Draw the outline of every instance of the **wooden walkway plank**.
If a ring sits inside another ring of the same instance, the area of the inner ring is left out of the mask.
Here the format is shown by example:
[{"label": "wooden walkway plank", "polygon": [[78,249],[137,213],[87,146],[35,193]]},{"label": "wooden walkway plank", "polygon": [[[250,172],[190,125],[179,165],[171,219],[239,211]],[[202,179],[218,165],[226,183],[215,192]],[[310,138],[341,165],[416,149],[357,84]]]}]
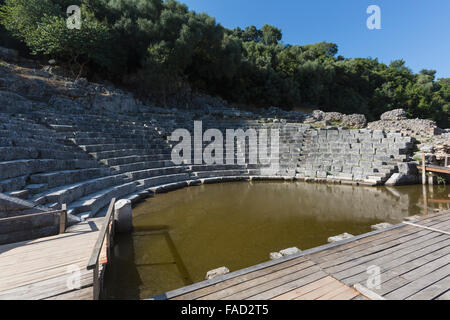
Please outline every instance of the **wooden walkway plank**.
[{"label": "wooden walkway plank", "polygon": [[308,284],[314,282],[327,276],[327,274],[321,270],[316,267],[314,267],[315,272],[305,275],[301,277],[296,277],[297,279],[277,286],[269,290],[266,290],[250,297],[246,298],[246,300],[269,300],[279,295],[292,290],[296,288],[299,288]]},{"label": "wooden walkway plank", "polygon": [[[431,252],[442,249],[443,246],[446,247],[450,245],[450,239],[445,241],[436,243],[432,245],[428,246],[422,246],[417,248],[418,250],[413,251],[398,258],[395,258],[391,260],[389,256],[382,257],[370,262],[371,265],[376,265],[381,268],[382,274],[391,269],[419,258],[426,255]],[[370,264],[366,264],[354,268],[352,273],[356,273],[350,276],[337,274],[335,275],[340,278],[340,280],[349,285],[367,281],[369,276],[367,273],[367,268]]]},{"label": "wooden walkway plank", "polygon": [[[1,267],[0,278],[0,299],[23,299],[27,300],[44,299],[63,299],[67,298],[78,299],[87,299],[92,296],[93,272],[86,270],[87,263],[98,235],[102,219],[93,219],[95,220],[76,225],[68,229],[66,233],[49,237],[0,246],[0,263]],[[80,272],[80,284],[82,289],[71,289],[69,283],[76,265]]]},{"label": "wooden walkway plank", "polygon": [[445,293],[440,296],[435,299],[437,300],[450,300],[450,290],[447,290]]},{"label": "wooden walkway plank", "polygon": [[342,283],[341,282],[341,286],[337,289],[326,294],[317,299],[318,300],[350,300],[356,296],[360,293],[349,287]]},{"label": "wooden walkway plank", "polygon": [[443,279],[424,289],[408,297],[407,300],[426,300],[433,299],[433,300],[441,296],[450,289],[450,275],[449,275]]},{"label": "wooden walkway plank", "polygon": [[[382,243],[395,239],[400,238],[406,235],[419,231],[412,226],[404,225],[402,227],[385,231],[380,234],[378,234],[360,239],[355,241],[351,241],[343,245],[337,247],[332,250],[327,250],[316,253],[314,255],[315,258],[323,257],[327,256],[331,254],[341,254],[345,255],[348,251],[355,252],[358,247],[365,244]],[[423,224],[427,226],[435,226],[442,223],[450,222],[450,214],[437,214],[419,221]]]},{"label": "wooden walkway plank", "polygon": [[[403,232],[407,229],[402,228],[399,229],[397,234],[390,237],[384,237],[379,241],[375,240],[366,244],[354,247],[352,250],[348,250],[329,254],[325,256],[317,257],[317,255],[311,255],[311,259],[315,261],[325,267],[335,265],[340,264],[353,258],[360,257],[362,253],[368,250],[376,251],[389,245],[400,244],[404,242],[409,241],[409,239],[416,238],[419,236],[430,234],[433,231],[417,229],[411,226],[406,227],[409,232]],[[447,222],[443,222],[441,223],[447,224]],[[442,226],[439,222],[438,226]],[[448,223],[450,224],[450,220]]]},{"label": "wooden walkway plank", "polygon": [[[406,226],[399,229],[393,230],[397,232],[388,237],[381,237],[372,241],[356,246],[344,251],[340,251],[335,253],[331,253],[325,256],[319,256],[316,254],[312,255],[317,262],[333,261],[340,257],[345,257],[351,254],[357,254],[368,247],[373,247],[377,245],[382,246],[388,243],[394,242],[399,243],[406,241],[410,238],[428,234],[433,231],[419,229],[412,226]],[[436,222],[431,226],[438,227],[443,227],[449,225],[450,227],[450,217],[449,220]]]},{"label": "wooden walkway plank", "polygon": [[[321,267],[333,274],[350,268],[374,259],[376,257],[387,255],[402,249],[413,246],[424,241],[441,236],[441,234],[426,230],[421,230],[417,234],[402,239],[402,241],[397,240],[378,246],[367,246],[364,252],[360,252],[357,254],[349,254],[345,257],[339,260],[338,259],[320,263]],[[318,263],[313,257],[310,258]]]},{"label": "wooden walkway plank", "polygon": [[311,283],[307,285],[281,295],[274,298],[271,300],[292,300],[303,295],[322,287],[327,285],[334,281],[333,277],[327,276],[315,282]]},{"label": "wooden walkway plank", "polygon": [[[222,299],[229,300],[244,300],[275,288],[279,288],[286,284],[294,281],[301,278],[317,273],[322,271],[318,267],[311,263],[309,267],[296,272],[290,273],[280,277],[272,277],[270,281],[263,282],[251,287],[232,294],[225,297]],[[295,288],[295,287],[284,291],[278,294],[273,295],[272,298]]]},{"label": "wooden walkway plank", "polygon": [[[68,286],[67,280],[68,280],[67,276],[60,276],[57,277],[37,282],[27,285],[16,287],[12,289],[5,291],[0,292],[0,300],[32,300],[43,299],[57,295],[66,293],[71,290]],[[80,286],[83,287],[92,286],[93,275],[92,271],[82,270],[80,277]]]},{"label": "wooden walkway plank", "polygon": [[359,292],[351,288],[349,288],[340,294],[329,299],[332,300],[352,300],[359,295]]},{"label": "wooden walkway plank", "polygon": [[58,295],[44,299],[45,300],[93,300],[93,287],[91,286],[86,288],[85,288]]},{"label": "wooden walkway plank", "polygon": [[295,298],[294,300],[316,300],[325,295],[331,293],[329,292],[334,292],[340,288],[344,287],[345,289],[345,285],[344,285],[335,279],[331,277],[330,278],[332,279],[330,283],[328,285],[317,288],[317,289],[310,292],[304,294]]},{"label": "wooden walkway plank", "polygon": [[309,270],[310,267],[314,266],[314,263],[308,260],[306,260],[299,264],[277,271],[271,273],[263,277],[259,277],[236,285],[232,286],[220,291],[201,297],[200,300],[215,300],[224,298],[227,296],[232,295],[257,286],[269,283],[273,280],[278,279],[295,274],[304,270]]},{"label": "wooden walkway plank", "polygon": [[424,255],[431,253],[430,247],[435,248],[436,251],[448,245],[448,241],[443,240],[441,237],[436,237],[426,241],[421,242],[405,247],[395,247],[396,250],[392,250],[388,249],[384,251],[380,251],[379,253],[370,255],[370,259],[366,259],[360,264],[361,260],[355,259],[353,265],[346,264],[347,268],[341,268],[337,269],[338,267],[328,269],[324,269],[333,274],[337,279],[342,280],[367,271],[367,268],[372,265],[376,265],[386,271],[389,265],[398,265],[397,260],[402,261],[404,260],[409,261],[414,259],[421,249],[425,249]]},{"label": "wooden walkway plank", "polygon": [[[385,299],[391,299],[396,300],[405,299],[433,284],[441,280],[446,277],[450,274],[450,264],[448,264],[430,273],[426,277],[422,277],[405,285],[400,288],[385,295]],[[446,257],[447,261],[448,263],[448,257]]]},{"label": "wooden walkway plank", "polygon": [[302,257],[296,259],[290,260],[280,264],[265,268],[233,278],[202,288],[198,290],[187,293],[173,298],[173,300],[184,300],[197,299],[203,296],[214,293],[239,284],[243,283],[247,281],[267,275],[274,272],[282,270],[287,268],[307,261],[307,257]]},{"label": "wooden walkway plank", "polygon": [[398,266],[387,271],[381,274],[382,294],[385,294],[401,286],[426,275],[433,272],[434,270],[440,268],[439,263],[445,263],[448,258],[450,252],[449,247],[444,248],[444,249],[436,251],[432,253]]}]

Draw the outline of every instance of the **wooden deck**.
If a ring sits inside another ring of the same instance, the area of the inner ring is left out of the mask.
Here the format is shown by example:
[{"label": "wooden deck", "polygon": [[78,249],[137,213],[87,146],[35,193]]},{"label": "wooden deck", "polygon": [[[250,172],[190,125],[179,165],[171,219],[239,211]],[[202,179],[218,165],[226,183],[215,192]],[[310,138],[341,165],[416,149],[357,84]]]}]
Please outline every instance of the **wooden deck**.
[{"label": "wooden deck", "polygon": [[[17,299],[21,300],[52,299],[76,300],[93,299],[93,270],[86,269],[104,219],[98,218],[71,227],[63,234],[55,236],[0,246],[0,300],[7,300]],[[79,273],[79,279],[80,289],[72,289],[77,283],[77,269]],[[101,259],[105,259],[105,253],[102,253]]]},{"label": "wooden deck", "polygon": [[[189,300],[193,299],[208,300],[222,299],[227,300],[314,300],[318,299],[355,300],[365,299],[414,300],[446,300],[450,299],[450,211],[424,217],[410,225],[405,223],[380,231],[373,232],[335,243],[308,250],[292,256],[268,262],[160,295],[152,299]],[[380,270],[379,284],[369,270]]]},{"label": "wooden deck", "polygon": [[[442,173],[446,174],[450,174],[450,167],[446,166],[441,166],[427,165],[425,171],[428,172]],[[422,165],[418,165],[417,167],[419,170],[423,170],[423,166]]]}]

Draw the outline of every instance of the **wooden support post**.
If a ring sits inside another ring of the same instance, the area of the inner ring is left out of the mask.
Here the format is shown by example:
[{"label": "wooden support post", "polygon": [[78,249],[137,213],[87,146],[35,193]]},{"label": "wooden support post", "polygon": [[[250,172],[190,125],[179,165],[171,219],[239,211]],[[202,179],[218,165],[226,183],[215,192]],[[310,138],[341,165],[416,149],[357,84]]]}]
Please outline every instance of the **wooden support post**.
[{"label": "wooden support post", "polygon": [[62,212],[60,213],[60,217],[59,234],[60,234],[64,233],[66,228],[67,222],[67,206],[66,204],[62,204]]},{"label": "wooden support post", "polygon": [[449,161],[448,161],[450,156],[447,154],[446,153],[445,160],[445,167],[448,167],[449,165]]},{"label": "wooden support post", "polygon": [[93,299],[95,300],[99,300],[100,291],[99,274],[99,263],[97,262],[93,271]]},{"label": "wooden support post", "polygon": [[111,223],[109,222],[107,222],[108,224],[106,236],[106,258],[108,264],[110,262],[111,248]]},{"label": "wooden support post", "polygon": [[423,193],[424,203],[425,215],[428,215],[428,203],[427,186],[425,185],[423,185]]},{"label": "wooden support post", "polygon": [[425,153],[422,153],[422,181],[423,185],[426,185],[426,172],[425,157]]}]

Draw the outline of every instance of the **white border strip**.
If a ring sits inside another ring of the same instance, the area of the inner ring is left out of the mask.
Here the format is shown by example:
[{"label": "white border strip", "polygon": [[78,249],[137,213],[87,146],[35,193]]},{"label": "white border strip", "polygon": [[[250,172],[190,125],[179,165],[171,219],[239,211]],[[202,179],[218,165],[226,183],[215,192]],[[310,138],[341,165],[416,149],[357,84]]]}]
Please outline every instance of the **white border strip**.
[{"label": "white border strip", "polygon": [[409,222],[403,222],[403,224],[410,225],[412,226],[421,228],[436,232],[441,233],[448,235],[450,235],[450,232],[445,231],[429,227]]},{"label": "white border strip", "polygon": [[358,283],[354,285],[354,289],[356,290],[364,296],[370,299],[371,300],[386,300],[386,299],[374,292],[365,287]]}]

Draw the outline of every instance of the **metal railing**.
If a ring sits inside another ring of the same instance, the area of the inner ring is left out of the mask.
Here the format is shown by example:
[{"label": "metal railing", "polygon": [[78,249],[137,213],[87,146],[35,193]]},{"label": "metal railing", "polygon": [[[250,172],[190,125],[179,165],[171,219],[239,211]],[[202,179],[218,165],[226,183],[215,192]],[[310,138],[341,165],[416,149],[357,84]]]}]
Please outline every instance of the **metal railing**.
[{"label": "metal railing", "polygon": [[46,211],[37,213],[21,215],[11,217],[3,218],[0,219],[0,223],[5,222],[24,219],[41,216],[47,215],[51,215],[55,214],[59,215],[59,234],[61,234],[65,232],[67,225],[67,208],[66,204],[63,204],[61,210],[51,211]]},{"label": "metal railing", "polygon": [[[106,264],[110,261],[110,250],[112,245],[112,241],[114,234],[114,208],[116,200],[114,197],[111,201],[106,215],[104,224],[103,224],[89,260],[87,267],[88,270],[94,270],[93,275],[93,288],[94,300],[98,300],[99,298],[102,286],[102,276],[100,273],[100,266]],[[100,257],[102,250],[105,245],[106,247],[106,262],[100,261]]]}]

